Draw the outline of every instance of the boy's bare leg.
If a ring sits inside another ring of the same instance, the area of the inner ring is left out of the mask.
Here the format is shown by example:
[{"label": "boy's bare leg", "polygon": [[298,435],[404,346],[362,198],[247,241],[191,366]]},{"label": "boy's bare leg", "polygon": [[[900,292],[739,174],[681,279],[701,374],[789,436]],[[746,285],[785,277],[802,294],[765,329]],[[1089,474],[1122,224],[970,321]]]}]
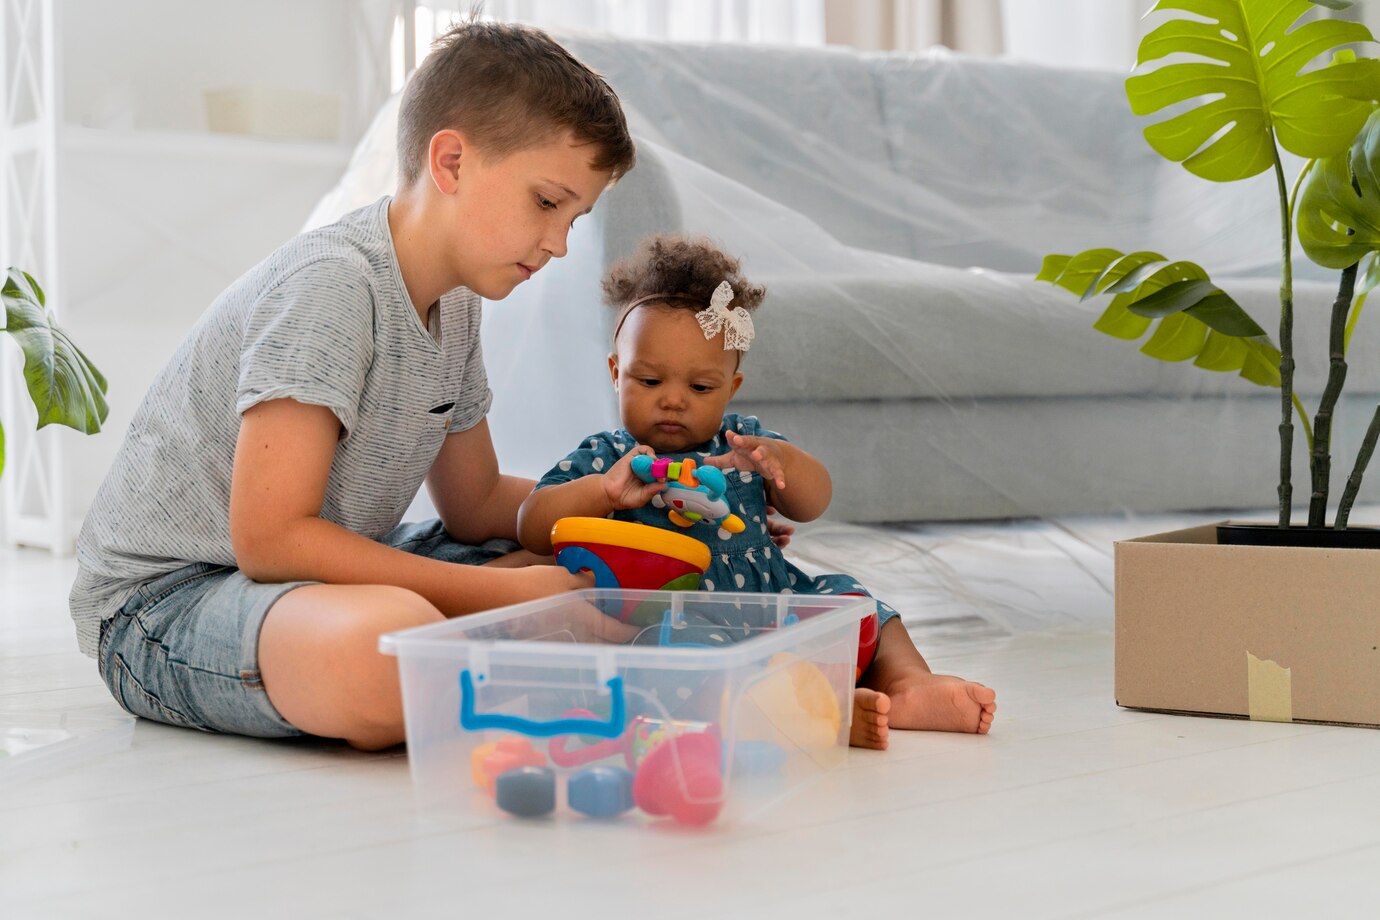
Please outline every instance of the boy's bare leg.
[{"label": "boy's bare leg", "polygon": [[937,730],[982,733],[989,732],[995,713],[995,691],[981,684],[952,676],[933,674],[899,619],[895,617],[882,628],[875,659],[863,676],[862,682],[855,692],[850,743],[855,746],[886,749],[889,729]]},{"label": "boy's bare leg", "polygon": [[413,591],[389,586],[311,585],[289,591],[271,607],[259,637],[259,667],[270,702],[289,723],[308,734],[341,739],[362,750],[376,750],[402,743],[405,733],[397,659],[377,651],[380,634],[445,619],[435,606]]}]

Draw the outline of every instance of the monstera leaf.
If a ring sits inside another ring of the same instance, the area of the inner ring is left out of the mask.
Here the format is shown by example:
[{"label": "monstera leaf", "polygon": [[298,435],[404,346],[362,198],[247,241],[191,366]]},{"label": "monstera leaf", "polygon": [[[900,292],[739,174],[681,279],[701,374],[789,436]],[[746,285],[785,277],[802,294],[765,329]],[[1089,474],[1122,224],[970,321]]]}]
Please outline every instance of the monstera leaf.
[{"label": "monstera leaf", "polygon": [[1380,250],[1380,109],[1371,114],[1349,148],[1315,162],[1303,181],[1296,208],[1299,240],[1310,259],[1322,266],[1339,270],[1358,262],[1369,253]]},{"label": "monstera leaf", "polygon": [[1046,281],[1070,291],[1085,300],[1100,294],[1115,294],[1108,308],[1093,326],[1101,332],[1127,340],[1139,339],[1158,319],[1159,325],[1140,351],[1165,362],[1193,359],[1196,366],[1215,371],[1238,371],[1243,378],[1262,386],[1279,387],[1279,353],[1263,330],[1230,296],[1213,284],[1205,270],[1191,262],[1172,262],[1157,253],[1145,251],[1124,254],[1115,249],[1103,248],[1072,255],[1047,255],[1036,280]]},{"label": "monstera leaf", "polygon": [[1154,150],[1199,176],[1214,181],[1234,181],[1256,175],[1275,165],[1276,149],[1271,134],[1283,148],[1305,158],[1325,158],[1345,149],[1370,114],[1370,100],[1380,98],[1380,61],[1349,59],[1304,71],[1314,61],[1346,44],[1372,41],[1370,31],[1359,23],[1326,19],[1298,24],[1301,17],[1314,7],[1308,0],[1159,0],[1152,11],[1179,10],[1196,18],[1172,18],[1145,36],[1138,49],[1138,68],[1173,54],[1192,57],[1128,78],[1125,89],[1135,115],[1149,115],[1175,105],[1183,110],[1145,129],[1144,135]]},{"label": "monstera leaf", "polygon": [[[38,411],[38,428],[57,423],[88,434],[98,432],[109,411],[104,395],[108,387],[105,378],[55,323],[45,305],[43,292],[35,280],[25,272],[10,268],[0,293],[4,308],[2,330],[11,333],[24,353],[24,375],[29,393]],[[0,473],[4,469],[3,432],[0,432]]]},{"label": "monstera leaf", "polygon": [[1380,283],[1380,110],[1375,110],[1348,150],[1314,162],[1302,182],[1296,207],[1298,238],[1308,256],[1320,266],[1342,270],[1352,264],[1363,263],[1355,285],[1354,300],[1346,327],[1345,342],[1349,343],[1369,292]]}]

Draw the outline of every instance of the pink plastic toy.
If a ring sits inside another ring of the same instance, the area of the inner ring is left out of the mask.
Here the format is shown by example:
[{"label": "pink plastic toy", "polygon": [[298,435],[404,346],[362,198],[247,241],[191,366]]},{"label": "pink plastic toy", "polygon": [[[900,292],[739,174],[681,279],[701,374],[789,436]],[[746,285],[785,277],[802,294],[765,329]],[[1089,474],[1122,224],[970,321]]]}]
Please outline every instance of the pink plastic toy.
[{"label": "pink plastic toy", "polygon": [[633,800],[637,807],[653,816],[670,815],[676,822],[689,826],[705,826],[717,818],[723,806],[723,787],[721,767],[721,746],[717,737],[706,732],[674,736],[664,741],[651,751],[638,769],[633,784]]}]

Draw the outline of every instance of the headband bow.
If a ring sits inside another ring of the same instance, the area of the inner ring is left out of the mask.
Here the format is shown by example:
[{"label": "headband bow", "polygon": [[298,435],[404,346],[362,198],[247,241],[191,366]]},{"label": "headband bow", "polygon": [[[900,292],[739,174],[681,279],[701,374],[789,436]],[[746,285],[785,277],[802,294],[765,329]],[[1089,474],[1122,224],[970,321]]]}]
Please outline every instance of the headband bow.
[{"label": "headband bow", "polygon": [[729,281],[723,281],[714,291],[708,307],[698,312],[696,318],[704,333],[706,339],[711,339],[722,330],[724,334],[724,350],[747,351],[755,335],[753,321],[748,311],[742,307],[727,309],[735,295]]}]

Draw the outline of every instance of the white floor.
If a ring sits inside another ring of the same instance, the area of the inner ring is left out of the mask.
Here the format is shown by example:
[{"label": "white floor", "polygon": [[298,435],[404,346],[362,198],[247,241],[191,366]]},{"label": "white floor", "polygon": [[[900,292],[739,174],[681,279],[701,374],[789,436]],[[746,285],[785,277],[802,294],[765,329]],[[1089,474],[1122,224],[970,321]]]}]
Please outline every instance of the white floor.
[{"label": "white floor", "polygon": [[[860,916],[1042,918],[1046,917],[1376,917],[1380,887],[1380,731],[1169,716],[1118,709],[1112,699],[1110,547],[1079,540],[1092,552],[1074,565],[1103,590],[1078,615],[1042,631],[1010,617],[915,620],[914,633],[935,669],[979,679],[999,689],[998,719],[990,737],[898,733],[889,752],[852,752],[848,765],[756,823],[708,834],[578,823],[503,821],[464,831],[413,805],[404,753],[365,755],[328,742],[278,743],[206,735],[139,721],[129,748],[62,765],[50,775],[15,780],[0,768],[0,918],[56,917],[597,917],[678,918]],[[35,552],[0,550],[0,717],[44,723],[68,714],[74,725],[119,717],[90,663],[76,652],[64,605],[73,563]],[[816,560],[826,555],[831,531],[803,537],[797,549]],[[988,528],[984,546],[1028,545],[1030,535]],[[970,600],[975,610],[1019,609],[980,591]]]}]

